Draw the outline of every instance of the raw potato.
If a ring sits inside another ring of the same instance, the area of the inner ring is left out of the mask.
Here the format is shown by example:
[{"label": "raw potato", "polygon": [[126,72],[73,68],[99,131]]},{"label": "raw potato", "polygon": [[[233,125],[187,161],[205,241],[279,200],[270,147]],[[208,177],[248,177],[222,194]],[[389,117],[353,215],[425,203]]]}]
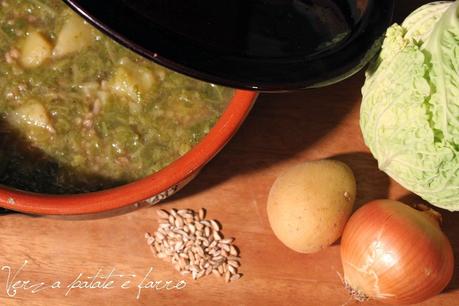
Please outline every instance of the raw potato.
[{"label": "raw potato", "polygon": [[20,56],[19,60],[21,65],[26,68],[34,68],[39,66],[46,60],[51,57],[52,47],[48,40],[40,32],[34,31],[36,32],[32,32],[27,36],[20,49]]},{"label": "raw potato", "polygon": [[268,199],[267,212],[271,227],[277,237],[288,247],[298,252],[305,253],[313,253],[329,246],[339,238],[352,211],[356,194],[356,181],[351,169],[345,164],[339,161],[331,160],[321,160],[304,163],[293,167],[277,179],[272,187]]}]

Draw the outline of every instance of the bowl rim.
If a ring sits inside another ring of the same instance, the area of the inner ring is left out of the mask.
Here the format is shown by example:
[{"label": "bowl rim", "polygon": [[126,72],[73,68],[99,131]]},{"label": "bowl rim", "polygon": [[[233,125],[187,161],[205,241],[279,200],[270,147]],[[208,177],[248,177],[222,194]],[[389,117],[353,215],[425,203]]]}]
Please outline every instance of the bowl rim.
[{"label": "bowl rim", "polygon": [[216,155],[232,137],[238,129],[248,114],[257,97],[257,92],[236,89],[233,97],[225,110],[207,135],[188,152],[161,170],[143,178],[127,184],[112,188],[99,191],[80,194],[56,195],[29,192],[0,185],[0,207],[20,212],[35,214],[54,215],[75,215],[97,213],[121,208],[150,198],[184,181],[193,175]]}]

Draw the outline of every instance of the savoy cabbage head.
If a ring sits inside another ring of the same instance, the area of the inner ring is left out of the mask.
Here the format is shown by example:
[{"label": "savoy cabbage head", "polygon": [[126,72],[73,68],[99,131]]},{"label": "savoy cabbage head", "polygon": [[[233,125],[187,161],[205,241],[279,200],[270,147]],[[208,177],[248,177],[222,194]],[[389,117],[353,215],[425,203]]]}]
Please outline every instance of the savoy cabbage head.
[{"label": "savoy cabbage head", "polygon": [[400,25],[395,24],[387,30],[381,53],[367,71],[366,81],[362,91],[363,97],[360,122],[365,142],[379,163],[379,167],[406,188],[416,193],[434,205],[451,210],[459,210],[459,7],[458,2],[442,1],[425,5],[414,12]]}]

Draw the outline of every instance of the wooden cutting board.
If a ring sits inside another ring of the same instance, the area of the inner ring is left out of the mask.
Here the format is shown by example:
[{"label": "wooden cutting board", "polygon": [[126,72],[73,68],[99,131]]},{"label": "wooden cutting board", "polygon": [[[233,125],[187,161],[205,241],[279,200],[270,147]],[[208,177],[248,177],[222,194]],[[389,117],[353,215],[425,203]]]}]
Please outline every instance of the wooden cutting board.
[{"label": "wooden cutting board", "polygon": [[[114,213],[82,217],[38,217],[16,214],[0,216],[0,305],[60,305],[261,305],[358,305],[351,300],[342,285],[339,275],[342,271],[339,254],[339,242],[314,255],[298,254],[284,247],[272,234],[266,216],[267,195],[274,179],[288,167],[302,161],[330,157],[346,161],[354,171],[358,182],[358,205],[375,198],[402,199],[407,202],[416,202],[420,199],[406,191],[378,170],[376,162],[369,153],[363,142],[359,128],[360,87],[363,83],[363,73],[328,88],[281,94],[262,94],[250,115],[238,133],[219,155],[183,190],[159,206],[130,208]],[[227,285],[223,280],[210,276],[194,281],[175,272],[170,265],[153,256],[145,242],[144,233],[156,229],[156,211],[158,207],[166,209],[177,208],[207,209],[209,218],[218,219],[223,225],[223,231],[226,236],[236,238],[235,244],[241,249],[243,278]],[[459,305],[459,278],[457,264],[454,278],[446,292],[420,305]],[[444,218],[444,228],[452,243],[457,258],[459,258],[459,214],[442,211]],[[171,281],[174,285],[182,279],[187,283],[184,289],[160,290],[141,287],[150,281]],[[398,20],[425,1],[399,1],[397,11]],[[105,288],[72,288],[83,281],[114,281]],[[362,305],[379,305],[375,301]]]}]

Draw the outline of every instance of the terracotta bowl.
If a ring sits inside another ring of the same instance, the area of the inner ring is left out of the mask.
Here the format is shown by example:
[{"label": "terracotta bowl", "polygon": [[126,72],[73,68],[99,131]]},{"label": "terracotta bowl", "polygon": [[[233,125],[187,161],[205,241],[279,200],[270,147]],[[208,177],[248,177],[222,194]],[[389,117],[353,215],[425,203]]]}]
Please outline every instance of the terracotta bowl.
[{"label": "terracotta bowl", "polygon": [[176,192],[196,176],[201,168],[215,156],[232,137],[244,120],[256,99],[257,93],[249,91],[236,90],[234,95],[227,108],[210,132],[191,150],[180,158],[158,172],[137,181],[114,188],[90,193],[66,195],[52,195],[27,192],[6,187],[0,185],[0,207],[16,211],[34,214],[61,215],[69,215],[97,213],[116,209],[131,205],[140,201],[146,201],[151,204],[155,204]]}]

